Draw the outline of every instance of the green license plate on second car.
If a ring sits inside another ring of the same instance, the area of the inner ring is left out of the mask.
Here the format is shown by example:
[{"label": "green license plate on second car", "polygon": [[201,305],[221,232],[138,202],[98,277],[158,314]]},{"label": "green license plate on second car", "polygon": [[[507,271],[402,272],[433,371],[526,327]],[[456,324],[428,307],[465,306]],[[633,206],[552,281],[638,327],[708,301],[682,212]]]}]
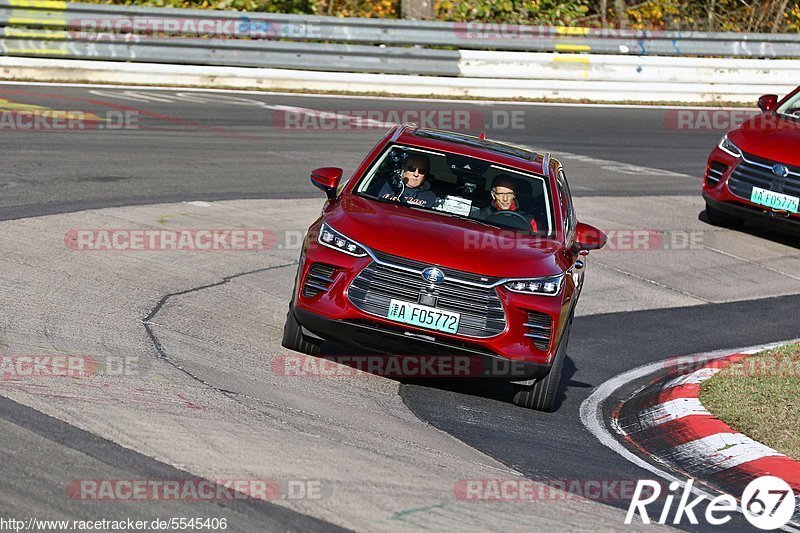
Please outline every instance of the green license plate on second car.
[{"label": "green license plate on second car", "polygon": [[800,198],[771,191],[757,187],[753,187],[751,198],[751,202],[778,210],[787,211],[794,213],[798,213],[798,209],[800,202]]},{"label": "green license plate on second car", "polygon": [[460,314],[418,304],[391,299],[387,318],[399,322],[453,334],[457,333],[460,319]]}]

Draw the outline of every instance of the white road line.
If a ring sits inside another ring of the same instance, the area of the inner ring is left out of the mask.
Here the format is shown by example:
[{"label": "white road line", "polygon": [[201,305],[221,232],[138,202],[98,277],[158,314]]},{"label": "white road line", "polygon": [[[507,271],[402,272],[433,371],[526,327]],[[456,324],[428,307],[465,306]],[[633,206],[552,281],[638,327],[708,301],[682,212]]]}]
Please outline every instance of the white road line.
[{"label": "white road line", "polygon": [[[653,373],[665,367],[665,361],[661,361],[635,368],[608,380],[600,385],[580,406],[580,418],[585,427],[605,446],[635,465],[669,482],[676,481],[684,488],[686,483],[668,471],[660,469],[638,457],[622,445],[606,427],[601,407],[603,402],[614,392],[625,384]],[[755,353],[762,350],[776,347],[791,342],[797,342],[797,339],[782,342],[740,349],[723,350],[681,357],[669,360],[669,364],[688,363],[696,363],[698,358],[718,359],[734,353]],[[715,496],[693,485],[690,492],[711,499]],[[800,531],[800,523],[790,522],[782,530],[796,532]],[[740,512],[742,507],[736,507]],[[618,427],[618,432],[623,433]]]},{"label": "white road line", "polygon": [[716,253],[754,265],[767,270],[787,277],[800,282],[800,277],[782,271],[771,267],[762,263],[742,257],[732,253],[721,250],[708,246],[703,245],[704,248]]},{"label": "white road line", "polygon": [[[694,180],[698,179],[696,176],[672,171],[630,164],[612,160],[603,159],[585,155],[566,152],[558,152],[559,158],[569,158],[586,163],[599,166],[604,170],[611,172],[636,176],[640,176],[644,174],[648,175],[664,177],[673,177],[688,178]],[[537,150],[543,152],[547,150]]]},{"label": "white road line", "polygon": [[635,274],[619,268],[607,265],[594,259],[591,264],[599,266],[647,283],[694,299],[707,304],[716,303],[699,296],[677,288],[669,286],[651,279]]},{"label": "white road line", "polygon": [[[571,159],[585,163],[598,166],[604,170],[611,172],[637,176],[646,175],[665,177],[671,177],[688,178],[696,181],[697,176],[666,170],[625,163],[618,161],[598,158],[586,155],[569,152],[559,151],[557,157],[559,160],[564,159]],[[550,151],[546,148],[529,145],[519,145],[537,152],[542,153]]]},{"label": "white road line", "polygon": [[693,415],[708,415],[710,414],[703,406],[698,398],[678,398],[680,399],[671,400],[646,409],[638,413],[642,426],[646,428],[652,428],[667,422]]}]

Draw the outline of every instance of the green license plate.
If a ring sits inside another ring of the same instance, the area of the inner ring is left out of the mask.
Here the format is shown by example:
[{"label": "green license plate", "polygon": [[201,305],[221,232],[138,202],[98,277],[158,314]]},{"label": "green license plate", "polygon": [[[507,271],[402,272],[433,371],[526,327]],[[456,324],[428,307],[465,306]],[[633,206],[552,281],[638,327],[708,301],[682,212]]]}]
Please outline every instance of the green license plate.
[{"label": "green license plate", "polygon": [[453,334],[457,334],[460,318],[460,314],[418,304],[391,299],[387,318],[399,322]]},{"label": "green license plate", "polygon": [[782,211],[788,211],[794,213],[798,213],[798,209],[800,202],[800,198],[795,197],[771,191],[757,187],[753,187],[753,189],[750,200],[754,203]]}]

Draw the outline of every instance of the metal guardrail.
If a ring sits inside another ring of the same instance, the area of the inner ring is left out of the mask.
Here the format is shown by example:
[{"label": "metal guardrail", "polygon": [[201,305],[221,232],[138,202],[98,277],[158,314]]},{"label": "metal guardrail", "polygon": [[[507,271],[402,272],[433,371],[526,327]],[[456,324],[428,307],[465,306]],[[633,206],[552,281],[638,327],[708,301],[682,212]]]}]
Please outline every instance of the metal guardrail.
[{"label": "metal guardrail", "polygon": [[0,0],[0,55],[88,59],[183,64],[297,69],[348,72],[461,76],[461,50],[482,50],[548,52],[576,52],[633,56],[655,55],[766,58],[800,58],[800,35],[625,31],[576,28],[344,18],[72,3],[50,0]]}]

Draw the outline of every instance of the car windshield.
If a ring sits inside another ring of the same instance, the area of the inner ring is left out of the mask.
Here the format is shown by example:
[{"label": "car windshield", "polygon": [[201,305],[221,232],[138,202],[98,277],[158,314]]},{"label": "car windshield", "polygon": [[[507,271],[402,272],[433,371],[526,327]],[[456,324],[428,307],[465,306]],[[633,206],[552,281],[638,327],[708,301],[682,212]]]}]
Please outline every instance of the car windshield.
[{"label": "car windshield", "polygon": [[790,117],[796,119],[800,118],[800,93],[798,93],[791,98],[790,98],[780,106],[776,110],[779,114]]},{"label": "car windshield", "polygon": [[451,153],[430,151],[402,145],[391,145],[375,162],[355,188],[356,194],[382,201],[445,214],[527,234],[550,235],[553,227],[550,192],[547,181],[544,177],[491,163],[484,160]]}]

